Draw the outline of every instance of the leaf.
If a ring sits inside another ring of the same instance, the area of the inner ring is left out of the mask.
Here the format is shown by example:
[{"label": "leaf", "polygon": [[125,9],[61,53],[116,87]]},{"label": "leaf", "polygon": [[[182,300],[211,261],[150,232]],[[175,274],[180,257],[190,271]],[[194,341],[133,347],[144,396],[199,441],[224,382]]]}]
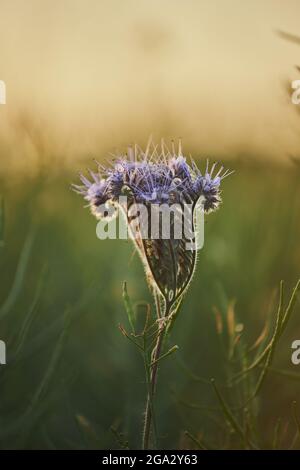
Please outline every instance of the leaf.
[{"label": "leaf", "polygon": [[[62,320],[61,316],[54,320],[50,325],[48,325],[38,333],[32,338],[28,345],[26,341],[26,347],[22,349],[22,354],[18,356],[18,360],[25,361],[29,359],[32,355],[37,353],[48,341],[53,341],[59,334],[61,330]],[[92,284],[86,290],[82,298],[77,301],[71,308],[72,310],[72,321],[76,318],[80,316],[85,310],[87,305],[91,302],[96,301],[96,284]],[[97,289],[97,297],[99,294],[98,287]]]},{"label": "leaf", "polygon": [[13,283],[9,293],[5,301],[0,308],[0,318],[4,317],[10,312],[14,305],[19,295],[22,288],[25,275],[34,241],[34,233],[32,230],[28,235],[24,243],[17,267]]},{"label": "leaf", "polygon": [[[280,297],[275,330],[273,335],[267,346],[265,348],[254,360],[252,364],[237,374],[236,373],[235,379],[239,380],[241,376],[253,370],[257,367],[261,365],[265,360],[270,362],[270,358],[273,354],[273,351],[269,357],[269,354],[271,349],[275,346],[274,342],[276,343],[282,335],[287,325],[292,313],[294,309],[297,298],[298,293],[300,289],[300,281],[299,279],[293,291],[290,300],[285,312],[283,310],[283,281],[281,281],[280,286]],[[268,369],[270,364],[268,364],[266,369]]]},{"label": "leaf", "polygon": [[172,347],[165,353],[151,363],[151,367],[155,364],[163,359],[164,359],[175,352],[179,349],[178,345],[175,345]]},{"label": "leaf", "polygon": [[17,359],[21,352],[25,343],[28,333],[33,322],[36,314],[37,313],[37,309],[41,295],[43,286],[44,286],[46,275],[46,266],[44,266],[39,278],[37,285],[36,290],[34,297],[24,321],[18,336],[17,344],[15,353],[13,355],[10,360],[10,364]]},{"label": "leaf", "polygon": [[[131,235],[134,239],[140,255],[146,269],[146,273],[150,282],[154,283],[165,300],[167,310],[170,311],[171,306],[180,299],[191,280],[193,275],[196,261],[196,249],[187,249],[195,240],[194,236],[189,238],[183,232],[180,239],[178,233],[177,235],[174,227],[178,227],[179,221],[183,221],[184,213],[184,206],[177,204],[174,212],[169,213],[169,223],[158,223],[159,226],[152,233],[153,227],[149,226],[150,221],[154,219],[151,211],[160,210],[152,204],[147,208],[148,212],[148,221],[143,223],[143,216],[137,221],[137,215],[128,216],[128,223]],[[194,232],[194,223],[191,231]],[[168,229],[168,233],[163,231]],[[182,228],[182,222],[180,222]]]},{"label": "leaf", "polygon": [[283,281],[281,281],[280,286],[280,296],[278,310],[276,320],[276,324],[274,333],[270,343],[270,346],[263,369],[259,377],[258,382],[255,389],[254,396],[256,396],[260,390],[263,384],[265,379],[268,372],[268,368],[271,366],[276,347],[278,341],[282,330],[283,306]]},{"label": "leaf", "polygon": [[62,354],[70,324],[71,324],[71,309],[68,307],[64,315],[64,326],[61,332],[58,340],[51,357],[50,361],[43,378],[38,387],[34,395],[28,410],[33,409],[37,406],[38,402],[40,401],[47,391],[50,383],[55,372]]},{"label": "leaf", "polygon": [[196,255],[195,251],[187,251],[185,247],[186,239],[176,241],[168,240],[144,240],[145,256],[153,277],[161,293],[165,299],[167,304],[172,305],[180,298],[190,281],[194,270]]},{"label": "leaf", "polygon": [[281,335],[286,327],[294,308],[297,298],[298,293],[300,289],[300,279],[299,279],[294,289],[293,290],[292,295],[290,299],[289,303],[282,320],[280,335]]},{"label": "leaf", "polygon": [[208,450],[208,447],[197,438],[190,433],[189,431],[185,431],[185,434],[199,449],[204,450]]},{"label": "leaf", "polygon": [[221,394],[215,383],[214,379],[212,379],[211,382],[212,386],[214,390],[218,400],[222,411],[226,420],[231,426],[237,435],[240,439],[243,445],[248,444],[250,448],[254,446],[253,445],[248,439],[246,435],[231,411]]},{"label": "leaf", "polygon": [[135,331],[135,317],[133,309],[127,289],[127,284],[125,280],[123,283],[123,289],[122,291],[123,299],[130,326],[133,332]]}]

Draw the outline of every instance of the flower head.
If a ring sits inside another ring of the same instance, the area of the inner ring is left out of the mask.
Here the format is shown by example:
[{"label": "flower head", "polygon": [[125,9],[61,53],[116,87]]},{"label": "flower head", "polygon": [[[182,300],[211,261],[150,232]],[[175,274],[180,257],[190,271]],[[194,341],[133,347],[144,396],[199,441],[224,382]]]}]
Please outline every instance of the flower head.
[{"label": "flower head", "polygon": [[126,189],[126,195],[136,202],[148,204],[172,204],[176,202],[196,202],[202,195],[204,203],[204,211],[208,212],[217,208],[221,202],[220,191],[221,180],[227,176],[230,172],[224,171],[222,166],[214,176],[215,163],[209,171],[208,164],[203,176],[193,160],[189,165],[180,148],[177,154],[174,149],[170,151],[163,142],[159,149],[155,145],[144,152],[138,147],[130,148],[127,154],[115,156],[110,168],[106,168],[98,164],[98,173],[90,172],[92,182],[81,173],[80,177],[82,185],[73,185],[73,189],[83,195],[93,213],[97,215],[97,207],[107,202],[116,202]]},{"label": "flower head", "polygon": [[[174,227],[174,221],[186,217],[184,207],[189,206],[189,218],[194,229],[193,214],[196,204],[201,196],[203,211],[208,212],[217,209],[221,201],[220,192],[221,181],[231,173],[221,168],[215,173],[216,163],[210,169],[208,163],[203,175],[191,158],[190,164],[182,153],[180,143],[177,153],[173,145],[170,151],[163,142],[159,148],[151,143],[144,152],[138,146],[130,147],[127,154],[116,155],[109,167],[105,167],[98,163],[98,173],[90,172],[91,180],[80,173],[81,185],[73,185],[73,189],[84,197],[93,214],[99,218],[110,217],[112,206],[119,206],[126,215],[129,228],[133,220],[130,209],[142,204],[147,209],[146,216],[152,214],[152,210],[163,205],[167,207],[179,206],[170,224]],[[153,286],[164,298],[167,311],[181,298],[193,275],[196,257],[195,251],[186,251],[186,241],[194,241],[194,235],[184,235],[181,239],[171,236],[167,239],[160,237],[142,236],[143,221],[138,221],[137,236],[133,237],[138,251],[145,266],[148,278]]]}]

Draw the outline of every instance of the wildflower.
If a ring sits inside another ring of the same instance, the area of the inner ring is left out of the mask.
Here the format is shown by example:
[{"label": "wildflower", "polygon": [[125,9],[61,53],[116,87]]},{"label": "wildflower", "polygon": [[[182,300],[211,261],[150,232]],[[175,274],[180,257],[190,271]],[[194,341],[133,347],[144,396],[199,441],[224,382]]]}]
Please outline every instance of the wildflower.
[{"label": "wildflower", "polygon": [[[145,349],[145,338],[143,344],[146,360],[148,389],[145,413],[143,437],[143,448],[147,450],[151,434],[153,415],[153,398],[156,387],[158,364],[163,346],[164,335],[172,325],[184,294],[193,276],[196,262],[196,250],[186,250],[187,243],[194,246],[194,214],[197,203],[201,199],[203,212],[210,212],[218,208],[221,202],[220,187],[222,179],[229,175],[228,171],[224,172],[222,166],[215,175],[216,163],[209,169],[208,163],[203,175],[192,159],[190,165],[182,153],[180,143],[177,153],[173,144],[171,152],[163,142],[160,147],[149,145],[144,153],[139,147],[129,148],[127,155],[117,155],[108,168],[98,164],[98,173],[90,172],[92,182],[80,173],[81,185],[73,185],[73,189],[84,197],[95,217],[107,219],[112,209],[117,206],[125,215],[130,232],[145,268],[147,279],[155,299],[157,319],[154,343],[151,353]],[[189,219],[192,229],[190,233],[184,233],[178,238],[171,232],[168,237],[160,236],[152,237],[153,213],[160,221],[160,211],[161,207],[176,208],[169,220],[169,228],[174,229],[178,220]],[[137,207],[142,207],[144,217],[138,216]],[[164,356],[176,350],[178,346],[174,346]],[[129,337],[124,328],[121,327],[122,334]]]},{"label": "wildflower", "polygon": [[[193,221],[193,209],[201,196],[204,212],[210,212],[218,208],[221,202],[220,189],[221,181],[231,173],[224,171],[222,166],[215,175],[216,163],[209,169],[208,163],[203,175],[192,159],[190,165],[182,152],[180,144],[177,153],[174,147],[170,151],[163,142],[160,147],[150,144],[144,152],[137,146],[129,149],[127,154],[116,155],[109,168],[98,164],[98,173],[90,172],[92,182],[80,173],[81,185],[73,185],[73,189],[84,197],[93,214],[99,218],[110,217],[112,206],[119,206],[127,217],[128,226],[131,226],[136,217],[131,217],[131,209],[137,204],[143,204],[149,211],[155,207],[162,205],[173,206],[176,202],[181,209],[175,213],[175,218],[183,217],[183,206],[189,204],[193,207],[190,213]],[[140,236],[142,227],[138,226],[138,236],[134,237],[137,248],[146,269],[147,277],[150,281],[150,285],[162,295],[165,301],[166,309],[170,311],[171,306],[180,299],[192,277],[195,265],[196,256],[195,251],[188,252],[185,248],[186,238],[178,239],[171,237],[166,240],[162,238],[154,239]],[[119,201],[126,194],[126,203]],[[169,223],[174,226],[174,220]]]}]

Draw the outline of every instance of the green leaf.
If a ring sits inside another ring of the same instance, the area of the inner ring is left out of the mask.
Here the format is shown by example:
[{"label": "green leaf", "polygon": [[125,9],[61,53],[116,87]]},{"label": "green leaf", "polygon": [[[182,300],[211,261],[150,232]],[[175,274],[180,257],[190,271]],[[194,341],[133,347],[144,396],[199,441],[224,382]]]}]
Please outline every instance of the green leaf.
[{"label": "green leaf", "polygon": [[224,399],[221,394],[215,383],[214,379],[212,379],[211,382],[213,388],[218,400],[225,418],[240,439],[241,442],[244,446],[247,445],[250,447],[254,447],[252,443],[251,443],[236,419],[232,413],[229,407]]},{"label": "green leaf", "polygon": [[131,328],[134,333],[135,331],[135,317],[134,312],[127,289],[127,284],[125,280],[123,283],[123,288],[122,292],[125,308],[128,318],[129,323]]},{"label": "green leaf", "polygon": [[13,283],[9,293],[6,299],[0,308],[0,319],[6,316],[10,312],[14,305],[20,293],[23,286],[23,283],[28,265],[33,245],[35,232],[31,231],[28,235],[26,239],[20,256],[15,275]]}]

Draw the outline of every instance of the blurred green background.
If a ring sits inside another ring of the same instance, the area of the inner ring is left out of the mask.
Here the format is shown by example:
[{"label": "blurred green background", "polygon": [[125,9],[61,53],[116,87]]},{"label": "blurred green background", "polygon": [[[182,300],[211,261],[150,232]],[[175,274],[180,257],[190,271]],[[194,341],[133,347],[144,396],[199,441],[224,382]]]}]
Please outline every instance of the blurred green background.
[{"label": "blurred green background", "polygon": [[[104,162],[111,152],[137,141],[143,148],[152,132],[155,140],[182,137],[184,154],[193,156],[202,169],[207,157],[221,161],[236,172],[223,183],[223,203],[219,211],[206,217],[204,250],[200,250],[196,273],[172,333],[169,345],[178,344],[180,349],[160,366],[156,405],[160,447],[165,448],[196,448],[199,439],[218,449],[244,447],[223,415],[209,380],[212,376],[246,432],[249,426],[239,408],[258,377],[257,370],[235,388],[228,387],[228,379],[255,356],[251,347],[270,318],[270,334],[260,338],[269,339],[274,327],[280,279],[285,281],[286,303],[300,275],[300,219],[299,108],[291,103],[291,80],[298,79],[299,40],[283,41],[275,30],[298,33],[299,1],[251,0],[152,1],[64,0],[0,0],[0,79],[6,82],[8,104],[0,106],[0,339],[7,343],[7,365],[0,365],[0,448],[103,448],[140,447],[146,391],[142,359],[118,329],[119,322],[128,327],[122,296],[122,282],[126,279],[131,302],[152,301],[144,279],[143,268],[130,242],[115,240],[99,241],[96,237],[96,222],[80,198],[68,188],[78,179],[76,171],[93,166],[92,157]],[[264,448],[300,447],[299,404],[292,406],[300,391],[298,367],[291,364],[291,342],[300,338],[299,300],[288,326],[277,345],[273,363],[258,397],[246,406],[258,432],[250,434]],[[233,339],[235,355],[229,355]]]},{"label": "blurred green background", "polygon": [[[0,314],[1,338],[7,342],[7,365],[0,367],[1,395],[1,447],[58,448],[116,448],[120,446],[110,428],[114,427],[128,438],[130,447],[139,447],[141,442],[142,418],[146,389],[141,358],[131,343],[123,337],[118,328],[119,322],[128,327],[122,299],[122,281],[127,280],[129,294],[133,303],[143,300],[151,301],[144,278],[142,266],[129,241],[114,240],[100,241],[95,235],[96,221],[84,207],[82,199],[70,191],[68,185],[76,176],[71,170],[58,176],[41,170],[39,178],[18,179],[2,178],[5,212],[4,242],[1,248],[1,309]],[[200,251],[196,273],[173,331],[171,342],[181,347],[174,357],[164,362],[160,370],[157,403],[160,443],[163,448],[190,448],[194,445],[184,435],[185,430],[204,436],[221,448],[224,431],[219,419],[208,411],[218,405],[210,386],[193,380],[191,373],[207,379],[214,377],[223,385],[227,359],[220,346],[215,324],[215,309],[225,319],[228,306],[234,299],[237,322],[244,325],[243,336],[249,345],[254,343],[270,313],[274,322],[278,295],[279,280],[284,278],[288,293],[299,278],[300,250],[299,243],[300,171],[298,166],[287,168],[237,161],[226,162],[236,171],[223,185],[223,204],[220,210],[206,217],[204,250]],[[271,446],[273,429],[278,419],[282,419],[281,446],[288,446],[295,426],[290,406],[299,394],[300,381],[269,374],[257,404],[257,416],[261,422],[265,446]],[[291,342],[300,337],[299,302],[289,327],[279,344],[275,359],[276,368],[298,372],[297,367],[291,364]],[[231,404],[235,404],[234,396],[229,393]],[[61,335],[64,330],[66,334],[62,341]]]}]

